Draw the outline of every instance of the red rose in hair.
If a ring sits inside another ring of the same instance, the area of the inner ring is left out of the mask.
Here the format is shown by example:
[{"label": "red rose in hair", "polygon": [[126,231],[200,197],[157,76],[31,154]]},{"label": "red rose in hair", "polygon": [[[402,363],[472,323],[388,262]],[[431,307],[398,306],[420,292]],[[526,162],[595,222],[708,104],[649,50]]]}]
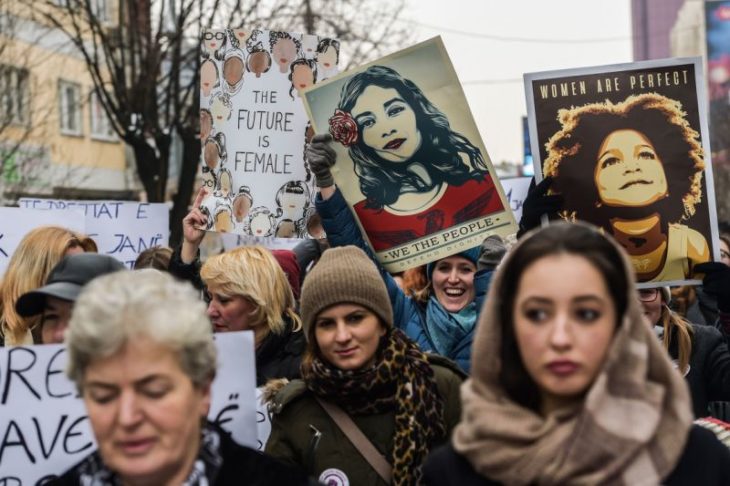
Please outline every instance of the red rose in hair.
[{"label": "red rose in hair", "polygon": [[329,130],[334,140],[347,147],[352,145],[358,141],[358,130],[357,125],[350,113],[337,109],[334,114],[329,120],[330,129]]}]

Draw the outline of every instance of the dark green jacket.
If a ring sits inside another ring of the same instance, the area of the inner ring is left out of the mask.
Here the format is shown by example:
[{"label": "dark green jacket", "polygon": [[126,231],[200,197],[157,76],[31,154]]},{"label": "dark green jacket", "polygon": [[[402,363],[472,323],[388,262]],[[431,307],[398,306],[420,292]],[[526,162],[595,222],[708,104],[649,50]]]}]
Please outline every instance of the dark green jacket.
[{"label": "dark green jacket", "polygon": [[[352,486],[363,485],[381,485],[385,484],[319,404],[302,380],[293,380],[275,395],[270,406],[272,417],[271,434],[265,448],[265,452],[283,461],[303,467],[309,474],[323,481],[320,477],[324,471],[334,468],[344,473]],[[459,389],[465,376],[454,363],[443,358],[429,355],[439,391],[444,400],[444,415],[448,437],[459,420],[461,411]],[[360,429],[389,461],[392,453],[395,428],[395,412],[351,417]]]}]

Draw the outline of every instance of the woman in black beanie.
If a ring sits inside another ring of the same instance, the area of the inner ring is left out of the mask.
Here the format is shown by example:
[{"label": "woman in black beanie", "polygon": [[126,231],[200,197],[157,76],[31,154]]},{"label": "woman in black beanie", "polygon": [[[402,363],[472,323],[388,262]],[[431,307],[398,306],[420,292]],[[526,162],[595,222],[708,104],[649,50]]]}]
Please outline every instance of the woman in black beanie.
[{"label": "woman in black beanie", "polygon": [[[403,332],[394,328],[392,310],[386,288],[376,267],[363,251],[353,246],[328,249],[305,280],[301,297],[301,312],[307,345],[302,366],[302,380],[292,381],[276,393],[271,401],[272,429],[265,451],[278,458],[303,467],[325,484],[388,484],[417,484],[421,478],[420,465],[433,447],[447,440],[460,415],[458,390],[464,376],[455,364],[443,358],[423,353]],[[364,435],[365,446],[354,446],[347,431],[352,429]],[[374,448],[374,458],[361,451],[368,447]],[[338,416],[352,420],[341,428]]]}]

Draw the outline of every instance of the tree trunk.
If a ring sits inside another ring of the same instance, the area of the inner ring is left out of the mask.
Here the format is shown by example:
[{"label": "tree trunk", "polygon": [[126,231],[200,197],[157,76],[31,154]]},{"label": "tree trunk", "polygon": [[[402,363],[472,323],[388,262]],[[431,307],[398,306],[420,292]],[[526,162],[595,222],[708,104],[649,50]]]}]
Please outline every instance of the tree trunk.
[{"label": "tree trunk", "polygon": [[179,133],[183,144],[183,151],[178,190],[173,199],[173,205],[170,216],[170,246],[174,248],[182,243],[182,220],[188,212],[193,193],[199,189],[194,187],[201,151],[200,141],[197,133],[189,129]]}]

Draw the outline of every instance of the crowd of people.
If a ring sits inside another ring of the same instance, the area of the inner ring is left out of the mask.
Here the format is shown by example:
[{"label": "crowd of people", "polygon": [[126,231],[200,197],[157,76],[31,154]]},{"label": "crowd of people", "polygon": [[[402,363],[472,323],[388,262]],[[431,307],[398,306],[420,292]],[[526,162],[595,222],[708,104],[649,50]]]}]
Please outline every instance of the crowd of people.
[{"label": "crowd of people", "polygon": [[[529,193],[516,244],[490,236],[479,246],[437,260],[398,277],[382,268],[335,183],[330,170],[337,162],[330,135],[316,135],[306,155],[319,190],[314,202],[326,238],[304,241],[291,251],[246,245],[200,261],[206,216],[198,209],[207,191],[202,187],[183,225],[183,243],[177,249],[153,248],[140,255],[132,272],[109,256],[96,254],[93,240],[60,227],[42,227],[27,234],[11,258],[0,287],[0,322],[4,346],[64,343],[68,350],[67,373],[85,404],[98,449],[68,471],[59,471],[55,484],[128,485],[326,484],[330,485],[557,484],[730,484],[729,402],[730,398],[730,231],[721,225],[722,261],[696,265],[695,271],[704,275],[703,283],[676,307],[678,289],[637,287],[635,273],[625,249],[601,230],[584,223],[557,222],[540,229],[540,217],[560,211],[560,196],[547,195],[550,178]],[[217,363],[214,333],[246,330],[254,333],[256,384],[262,388],[271,418],[271,432],[262,454],[236,443],[221,427],[207,420]],[[691,322],[693,305],[704,322]]]}]

